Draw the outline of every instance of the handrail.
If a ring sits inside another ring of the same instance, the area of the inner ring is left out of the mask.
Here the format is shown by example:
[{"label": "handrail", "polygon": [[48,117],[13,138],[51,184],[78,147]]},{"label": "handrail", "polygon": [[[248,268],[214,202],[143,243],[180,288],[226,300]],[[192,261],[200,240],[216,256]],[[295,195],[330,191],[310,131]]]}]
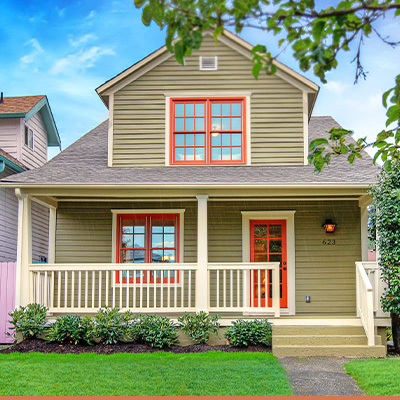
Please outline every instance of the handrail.
[{"label": "handrail", "polygon": [[246,270],[263,269],[267,269],[274,270],[280,268],[280,262],[244,262],[242,263],[208,263],[208,270]]}]

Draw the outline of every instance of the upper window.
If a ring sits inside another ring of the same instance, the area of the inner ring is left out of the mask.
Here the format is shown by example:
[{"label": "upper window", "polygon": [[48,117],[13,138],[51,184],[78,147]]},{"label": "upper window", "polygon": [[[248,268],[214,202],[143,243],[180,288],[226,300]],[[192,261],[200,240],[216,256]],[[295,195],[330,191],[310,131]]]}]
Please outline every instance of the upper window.
[{"label": "upper window", "polygon": [[25,134],[24,141],[25,145],[32,149],[33,149],[33,130],[31,129],[27,126],[25,126]]},{"label": "upper window", "polygon": [[213,99],[202,98],[198,99],[171,99],[171,164],[222,164],[245,163],[245,98],[233,98]]}]

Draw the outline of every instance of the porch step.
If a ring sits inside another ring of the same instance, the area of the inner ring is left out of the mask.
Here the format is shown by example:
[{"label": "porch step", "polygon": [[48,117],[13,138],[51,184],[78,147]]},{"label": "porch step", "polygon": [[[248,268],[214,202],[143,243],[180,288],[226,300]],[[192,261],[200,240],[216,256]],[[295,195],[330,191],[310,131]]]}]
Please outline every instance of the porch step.
[{"label": "porch step", "polygon": [[273,326],[272,339],[272,349],[275,356],[282,357],[305,357],[312,356],[345,357],[386,357],[386,346],[382,344],[382,337],[378,334],[375,335],[375,346],[368,346],[368,342],[363,326],[295,326]]}]

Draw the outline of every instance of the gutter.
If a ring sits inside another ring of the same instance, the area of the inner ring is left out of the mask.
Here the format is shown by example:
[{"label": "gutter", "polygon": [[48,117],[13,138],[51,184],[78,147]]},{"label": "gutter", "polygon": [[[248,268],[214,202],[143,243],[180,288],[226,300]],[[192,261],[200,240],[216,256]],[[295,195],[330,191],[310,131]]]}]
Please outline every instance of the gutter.
[{"label": "gutter", "polygon": [[[16,173],[24,172],[28,170],[27,169],[17,164],[10,160],[6,157],[1,154],[0,155],[0,173],[4,171],[6,167]],[[1,182],[0,184],[1,186]]]}]

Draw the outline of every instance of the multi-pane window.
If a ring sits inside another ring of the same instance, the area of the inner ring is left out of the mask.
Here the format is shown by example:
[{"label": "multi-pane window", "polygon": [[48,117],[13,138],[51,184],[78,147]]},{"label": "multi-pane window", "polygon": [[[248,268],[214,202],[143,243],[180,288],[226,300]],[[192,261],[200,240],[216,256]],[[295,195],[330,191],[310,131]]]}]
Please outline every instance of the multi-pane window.
[{"label": "multi-pane window", "polygon": [[171,164],[228,164],[245,162],[245,143],[244,98],[226,99],[203,99],[171,99],[171,105],[172,109],[171,134],[172,145],[171,158]]},{"label": "multi-pane window", "polygon": [[33,130],[31,129],[27,126],[25,126],[25,134],[24,141],[25,145],[32,149],[33,149]]},{"label": "multi-pane window", "polygon": [[[179,214],[126,214],[118,216],[118,262],[123,263],[175,263],[179,262]],[[153,271],[149,278],[145,272],[144,281],[150,278],[151,283],[155,281]],[[172,281],[175,278],[174,271],[170,271],[169,277]],[[161,271],[157,271],[157,279],[161,280]],[[164,280],[168,279],[168,272],[164,271]],[[138,271],[136,277],[138,283],[141,277]],[[122,278],[126,281],[126,273],[125,271]],[[133,276],[130,276],[130,280],[133,281]]]}]

